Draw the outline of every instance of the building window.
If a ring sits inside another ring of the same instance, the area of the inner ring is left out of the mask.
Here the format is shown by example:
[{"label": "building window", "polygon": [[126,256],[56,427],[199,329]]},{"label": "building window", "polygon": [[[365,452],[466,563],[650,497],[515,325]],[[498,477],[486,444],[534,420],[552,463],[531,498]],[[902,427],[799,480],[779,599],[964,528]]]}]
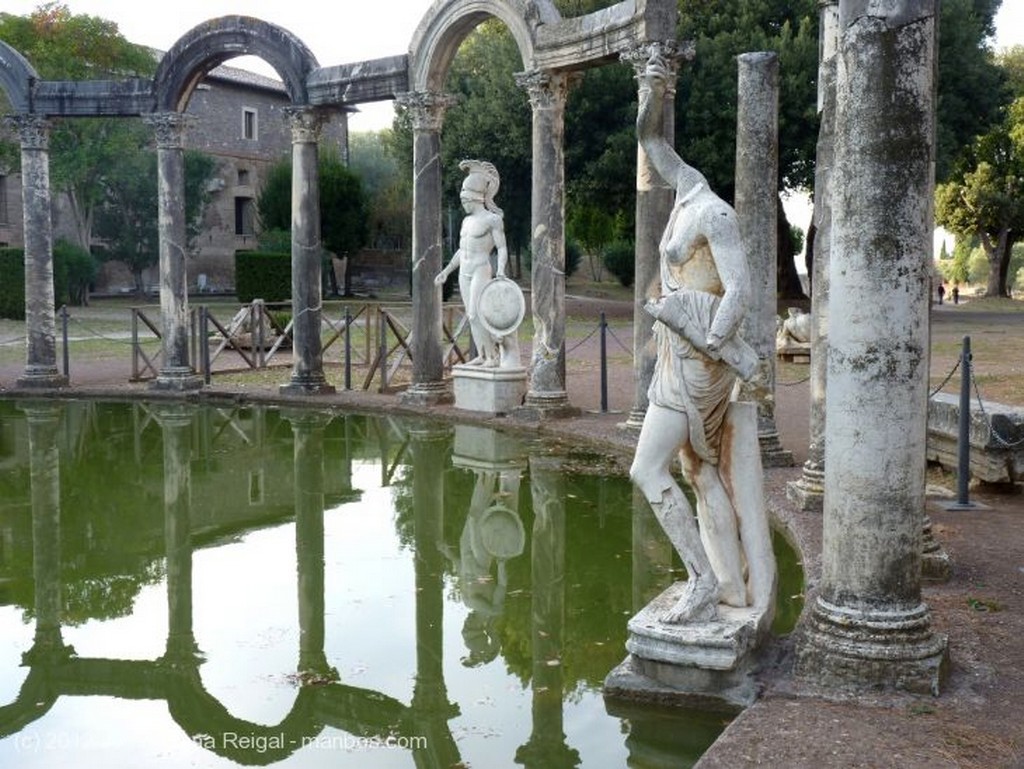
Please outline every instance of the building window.
[{"label": "building window", "polygon": [[235,232],[236,236],[250,236],[255,234],[254,221],[255,223],[255,206],[253,198],[241,197],[235,197]]},{"label": "building window", "polygon": [[255,109],[247,108],[242,108],[243,124],[242,126],[244,139],[254,141],[258,139],[258,132],[257,113]]},{"label": "building window", "polygon": [[250,182],[250,172],[246,169],[238,169],[238,186],[248,186]]}]

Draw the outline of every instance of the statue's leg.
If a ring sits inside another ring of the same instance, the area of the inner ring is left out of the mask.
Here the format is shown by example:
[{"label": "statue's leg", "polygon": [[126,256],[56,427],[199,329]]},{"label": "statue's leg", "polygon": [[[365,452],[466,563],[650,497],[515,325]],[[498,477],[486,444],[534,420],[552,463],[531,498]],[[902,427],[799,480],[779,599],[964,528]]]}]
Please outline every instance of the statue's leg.
[{"label": "statue's leg", "polygon": [[661,619],[665,622],[673,623],[710,621],[715,618],[719,596],[717,579],[706,554],[692,509],[670,472],[671,462],[681,444],[688,440],[687,416],[681,413],[652,403],[648,408],[638,441],[630,476],[647,500],[674,547],[682,559],[689,576],[687,589],[681,599]]},{"label": "statue's leg", "polygon": [[697,498],[697,514],[702,542],[718,581],[720,601],[731,606],[744,607],[749,604],[745,577],[743,552],[740,543],[736,512],[718,471],[718,467],[702,460],[687,446],[680,453],[684,475],[693,487]]},{"label": "statue's leg", "polygon": [[477,353],[475,357],[468,361],[466,365],[482,365],[486,359],[486,349],[481,338],[483,330],[479,322],[478,311],[477,282],[473,279],[479,270],[468,269],[464,266],[460,269],[459,284],[471,336]]}]

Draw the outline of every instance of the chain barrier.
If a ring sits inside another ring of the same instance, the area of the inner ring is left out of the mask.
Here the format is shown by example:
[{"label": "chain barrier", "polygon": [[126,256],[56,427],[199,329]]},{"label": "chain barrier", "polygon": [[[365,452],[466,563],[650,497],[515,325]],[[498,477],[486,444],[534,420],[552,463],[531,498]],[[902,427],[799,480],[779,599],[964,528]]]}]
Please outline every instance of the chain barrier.
[{"label": "chain barrier", "polygon": [[940,384],[933,390],[929,394],[929,399],[933,397],[939,393],[951,379],[958,370],[962,361],[959,357],[956,362],[941,384]]},{"label": "chain barrier", "polygon": [[0,346],[5,346],[7,345],[25,341],[26,337],[24,334],[18,336],[7,338],[9,339],[0,340]]},{"label": "chain barrier", "polygon": [[600,325],[595,328],[588,334],[582,339],[571,347],[572,348],[567,348],[566,353],[567,354],[571,353],[581,346],[591,338],[600,330]]},{"label": "chain barrier", "polygon": [[613,330],[610,327],[606,326],[607,332],[625,353],[629,355],[632,360],[633,357],[633,351],[626,346],[615,334]]},{"label": "chain barrier", "polygon": [[[72,315],[68,315],[67,318],[86,332],[102,340],[126,344],[130,346],[134,344],[131,338],[121,338],[109,336],[94,329]],[[158,341],[154,336],[153,340]]]},{"label": "chain barrier", "polygon": [[809,375],[804,378],[792,381],[780,381],[776,380],[776,385],[787,386],[794,386],[803,384],[809,382],[811,378]]},{"label": "chain barrier", "polygon": [[990,436],[999,444],[1004,448],[1012,449],[1024,445],[1024,437],[1016,441],[1010,441],[996,431],[992,419],[986,411],[984,406],[977,380],[975,376],[973,367],[970,368],[971,379],[979,409],[988,427]]}]

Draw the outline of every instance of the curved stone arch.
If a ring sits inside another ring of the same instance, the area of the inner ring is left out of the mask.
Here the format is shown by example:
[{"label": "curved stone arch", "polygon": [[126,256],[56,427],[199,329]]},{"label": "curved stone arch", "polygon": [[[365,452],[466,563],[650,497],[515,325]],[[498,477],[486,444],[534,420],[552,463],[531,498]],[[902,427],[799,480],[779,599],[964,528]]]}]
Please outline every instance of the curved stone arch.
[{"label": "curved stone arch", "polygon": [[0,86],[6,94],[15,113],[26,113],[30,111],[32,84],[40,79],[33,67],[19,52],[0,40]]},{"label": "curved stone arch", "polygon": [[300,105],[309,103],[306,80],[311,72],[319,68],[316,58],[301,40],[287,30],[256,18],[243,16],[227,16],[202,23],[182,36],[160,62],[154,80],[154,91],[157,111],[166,112],[175,111],[184,112],[195,87],[212,69],[237,56],[250,55],[258,56],[272,65],[281,78],[293,104]]},{"label": "curved stone arch", "polygon": [[460,44],[471,31],[487,18],[494,17],[503,22],[516,40],[525,69],[530,70],[535,56],[537,27],[543,24],[553,24],[562,19],[550,0],[436,0],[420,22],[410,45],[410,89],[414,91],[443,91],[444,79]]}]

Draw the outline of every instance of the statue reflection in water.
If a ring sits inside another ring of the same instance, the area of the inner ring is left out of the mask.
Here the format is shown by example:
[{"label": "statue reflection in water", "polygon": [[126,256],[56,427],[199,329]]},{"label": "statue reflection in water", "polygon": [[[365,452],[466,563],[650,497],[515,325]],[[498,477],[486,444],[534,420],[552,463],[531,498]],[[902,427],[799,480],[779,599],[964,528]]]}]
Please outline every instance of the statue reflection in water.
[{"label": "statue reflection in water", "polygon": [[462,660],[464,665],[471,667],[490,662],[500,652],[500,642],[495,627],[496,620],[502,614],[507,590],[506,561],[522,554],[525,544],[525,532],[518,511],[521,469],[474,463],[476,479],[468,515],[461,534],[458,552],[446,545],[445,553],[457,570],[464,603],[471,610],[464,623],[462,634],[469,654]]}]

